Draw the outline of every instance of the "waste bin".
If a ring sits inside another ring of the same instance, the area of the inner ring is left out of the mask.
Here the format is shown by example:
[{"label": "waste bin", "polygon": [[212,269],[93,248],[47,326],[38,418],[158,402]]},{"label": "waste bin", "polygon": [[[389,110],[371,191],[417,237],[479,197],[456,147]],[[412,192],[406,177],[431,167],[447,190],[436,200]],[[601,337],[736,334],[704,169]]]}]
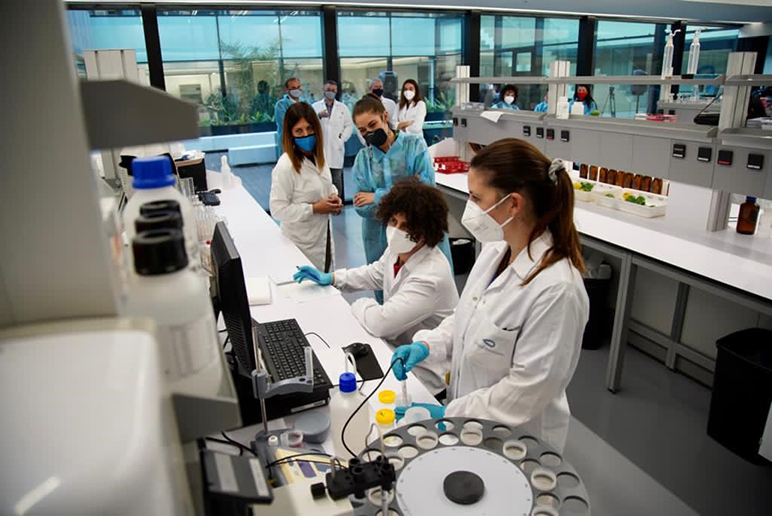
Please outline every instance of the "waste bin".
[{"label": "waste bin", "polygon": [[740,456],[756,464],[766,463],[765,459],[758,454],[761,437],[763,433],[772,400],[772,331],[759,328],[752,328],[733,333],[718,340],[716,344],[718,348],[707,431],[710,436],[724,446]]},{"label": "waste bin", "polygon": [[465,238],[450,238],[451,255],[453,262],[453,267],[455,275],[465,274],[471,271],[475,261],[475,249],[473,240]]}]

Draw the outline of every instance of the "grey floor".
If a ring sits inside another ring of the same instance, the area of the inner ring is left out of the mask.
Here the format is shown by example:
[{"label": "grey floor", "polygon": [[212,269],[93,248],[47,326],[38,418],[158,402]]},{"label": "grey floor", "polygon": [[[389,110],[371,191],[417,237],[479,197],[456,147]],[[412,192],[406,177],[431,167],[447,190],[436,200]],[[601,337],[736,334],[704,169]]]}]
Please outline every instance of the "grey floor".
[{"label": "grey floor", "polygon": [[[630,467],[617,460],[605,459],[594,465],[599,470],[616,467],[621,478],[614,484],[592,486],[597,496],[617,502],[595,507],[594,515],[610,516],[699,514],[703,515],[772,514],[772,468],[753,465],[738,457],[706,435],[710,390],[679,374],[671,372],[658,362],[631,347],[627,353],[621,390],[614,395],[605,389],[605,371],[609,347],[605,346],[598,350],[584,350],[575,375],[567,391],[573,416],[579,423],[570,431],[569,444],[578,456],[596,445],[599,437],[612,449],[635,466]],[[351,206],[346,206],[342,214],[333,219],[337,267],[355,267],[365,263],[360,220]],[[271,166],[234,167],[234,173],[240,176],[245,187],[265,209],[268,205]],[[645,477],[671,493],[658,500],[647,500],[648,491],[642,493],[639,486],[631,483]],[[210,153],[206,158],[209,170],[219,170],[220,154]],[[350,181],[350,170],[346,170],[346,196],[350,198],[354,191]],[[372,293],[344,294],[349,301]],[[462,290],[466,277],[457,277],[458,288]],[[589,471],[588,477],[603,477]],[[636,501],[634,508],[629,507],[631,499]]]}]

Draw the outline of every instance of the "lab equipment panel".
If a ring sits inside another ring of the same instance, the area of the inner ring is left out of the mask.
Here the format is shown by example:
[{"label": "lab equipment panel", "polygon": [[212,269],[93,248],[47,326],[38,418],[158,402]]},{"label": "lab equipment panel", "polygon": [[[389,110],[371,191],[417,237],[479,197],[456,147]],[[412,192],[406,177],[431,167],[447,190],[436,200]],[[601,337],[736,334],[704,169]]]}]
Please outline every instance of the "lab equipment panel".
[{"label": "lab equipment panel", "polygon": [[600,136],[600,164],[607,168],[627,171],[631,170],[632,165],[633,145],[633,136],[631,135],[608,132],[599,132]]},{"label": "lab equipment panel", "polygon": [[[771,193],[769,186],[769,177],[772,173],[770,169],[770,151],[762,151],[748,148],[719,146],[718,157],[716,161],[713,188],[737,194],[764,197],[768,198]],[[747,168],[749,163],[754,167],[760,163],[760,168]],[[728,156],[731,151],[731,160]],[[731,163],[726,166],[722,163]]]},{"label": "lab equipment panel", "polygon": [[598,131],[582,129],[575,129],[571,130],[572,142],[573,161],[581,163],[596,164],[606,166],[602,161],[600,153],[600,134]]},{"label": "lab equipment panel", "polygon": [[497,123],[478,117],[467,117],[468,123],[467,141],[484,145],[488,145],[506,136],[517,137],[522,134],[522,122],[507,119],[507,117],[502,116]]},{"label": "lab equipment panel", "polygon": [[546,130],[546,155],[552,159],[559,158],[570,161],[574,159],[572,144],[570,136],[571,131],[563,128],[555,127],[548,127]]},{"label": "lab equipment panel", "polygon": [[[711,147],[711,154],[716,153],[712,149],[712,145],[707,143],[689,142],[677,140],[672,140],[672,145],[669,160],[669,179],[679,182],[706,187],[711,187],[713,181],[714,167],[713,160],[708,161],[700,160],[699,148]],[[703,149],[703,156],[705,152]]]},{"label": "lab equipment panel", "polygon": [[668,178],[670,165],[670,139],[641,136],[635,136],[633,140],[632,166],[629,171],[643,175],[648,175],[653,177]]}]

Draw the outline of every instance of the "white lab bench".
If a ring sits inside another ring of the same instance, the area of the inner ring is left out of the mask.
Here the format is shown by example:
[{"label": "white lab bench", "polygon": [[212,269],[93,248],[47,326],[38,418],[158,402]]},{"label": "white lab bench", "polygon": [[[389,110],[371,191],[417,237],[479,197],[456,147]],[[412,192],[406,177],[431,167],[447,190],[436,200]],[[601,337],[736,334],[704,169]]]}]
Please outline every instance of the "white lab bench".
[{"label": "white lab bench", "polygon": [[[584,478],[596,514],[650,514],[652,500],[656,501],[658,513],[697,515],[694,511],[582,424],[572,417],[566,451],[566,455]],[[305,332],[315,332],[324,337],[333,349],[329,351],[322,342],[312,336],[308,340],[332,380],[342,367],[343,355],[337,349],[353,342],[365,342],[371,345],[385,373],[393,353],[385,342],[368,334],[354,318],[345,299],[336,291],[329,297],[298,304],[282,296],[273,284],[271,305],[251,307],[252,317],[261,322],[295,317]],[[216,208],[217,213],[227,219],[227,225],[241,256],[245,277],[266,276],[281,278],[291,276],[296,266],[310,263],[300,251],[283,235],[276,224],[243,187],[237,186],[219,194],[221,205]],[[436,403],[432,395],[412,374],[408,376],[408,389],[413,401]],[[640,487],[638,491],[621,496],[608,486],[612,486],[619,471]],[[228,432],[229,437],[246,444],[262,426],[253,425]],[[294,416],[269,421],[269,429],[278,429],[290,426]],[[390,374],[382,387],[398,391],[400,383]],[[209,442],[209,447],[234,454],[234,449],[227,445]],[[208,172],[210,189],[220,185],[218,173]],[[368,395],[379,380],[367,381],[362,391]],[[328,439],[323,445],[328,452],[341,453],[343,450],[333,450],[332,440]],[[312,410],[328,410],[327,406]]]},{"label": "white lab bench", "polygon": [[[709,370],[713,369],[712,360],[678,342],[683,323],[689,287],[695,287],[763,314],[772,315],[772,239],[750,238],[728,230],[713,232],[691,230],[671,223],[666,217],[647,219],[583,202],[576,202],[574,217],[583,245],[619,259],[621,265],[606,382],[607,388],[615,393],[620,387],[624,355],[628,340],[627,335],[630,328],[668,349],[665,364],[673,370],[677,356],[683,356]],[[636,270],[639,267],[678,281],[679,285],[673,323],[669,335],[660,334],[630,319],[630,311],[635,285]],[[468,197],[467,174],[447,174],[437,173],[436,178],[438,186],[446,195],[465,201]]]}]

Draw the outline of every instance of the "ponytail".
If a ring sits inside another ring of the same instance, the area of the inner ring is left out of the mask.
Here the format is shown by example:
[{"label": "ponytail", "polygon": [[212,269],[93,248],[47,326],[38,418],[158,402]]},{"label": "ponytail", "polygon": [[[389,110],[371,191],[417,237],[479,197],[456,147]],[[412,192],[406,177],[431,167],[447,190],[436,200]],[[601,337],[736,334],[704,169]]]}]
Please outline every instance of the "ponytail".
[{"label": "ponytail", "polygon": [[553,245],[547,250],[537,268],[523,281],[522,286],[527,285],[543,270],[566,257],[581,273],[585,269],[578,235],[573,220],[574,192],[572,183],[562,160],[551,161],[540,151],[528,142],[513,138],[508,138],[497,141],[481,150],[472,160],[471,166],[487,175],[489,184],[503,193],[517,192],[527,197],[531,201],[535,225],[529,237],[527,250],[531,258],[530,247],[532,242],[547,229],[552,233]]}]

